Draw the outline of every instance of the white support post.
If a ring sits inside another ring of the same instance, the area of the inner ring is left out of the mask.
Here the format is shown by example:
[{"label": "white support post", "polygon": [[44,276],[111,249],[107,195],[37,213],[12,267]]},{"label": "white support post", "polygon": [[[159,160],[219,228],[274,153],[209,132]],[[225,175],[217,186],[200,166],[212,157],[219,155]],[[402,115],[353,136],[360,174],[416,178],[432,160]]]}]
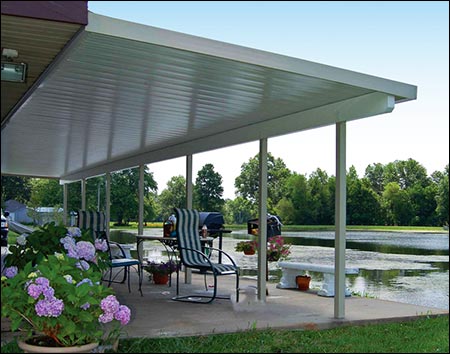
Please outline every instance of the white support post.
[{"label": "white support post", "polygon": [[81,181],[81,208],[82,210],[86,210],[86,180],[84,177]]},{"label": "white support post", "polygon": [[138,226],[138,233],[139,235],[143,235],[144,231],[143,227],[144,221],[144,181],[145,165],[140,165],[139,168],[139,205]]},{"label": "white support post", "polygon": [[336,123],[336,185],[335,208],[335,287],[334,310],[334,318],[341,319],[345,317],[345,261],[346,239],[346,121]]},{"label": "white support post", "polygon": [[258,292],[258,300],[265,302],[266,300],[266,294],[267,260],[267,154],[267,138],[260,139],[259,164],[259,218],[259,224],[258,231],[259,229],[258,254],[258,276],[257,280]]},{"label": "white support post", "polygon": [[68,185],[69,184],[65,183],[63,185],[63,222],[65,226],[71,226],[68,222]]},{"label": "white support post", "polygon": [[110,211],[110,204],[111,184],[111,177],[110,172],[106,172],[105,177],[105,207],[106,227],[106,231],[108,239],[110,239],[110,216],[111,218]]},{"label": "white support post", "polygon": [[[192,209],[193,205],[193,158],[192,154],[186,156],[186,208],[188,209]],[[191,284],[192,280],[192,272],[190,268],[189,268],[185,270],[185,283],[187,284]]]},{"label": "white support post", "polygon": [[193,205],[193,156],[191,155],[187,155],[186,158],[186,208],[191,209]]}]

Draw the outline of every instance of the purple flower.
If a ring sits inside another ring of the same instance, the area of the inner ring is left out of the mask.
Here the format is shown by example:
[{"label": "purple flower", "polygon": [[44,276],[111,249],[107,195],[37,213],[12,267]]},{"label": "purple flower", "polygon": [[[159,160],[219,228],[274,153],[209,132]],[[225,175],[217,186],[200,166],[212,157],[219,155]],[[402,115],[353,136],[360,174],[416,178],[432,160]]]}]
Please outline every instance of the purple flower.
[{"label": "purple flower", "polygon": [[80,309],[86,310],[90,308],[90,304],[91,303],[87,302],[79,307],[82,308]]},{"label": "purple flower", "polygon": [[114,314],[117,310],[118,312],[120,304],[119,302],[114,295],[109,295],[101,301],[100,307],[105,313],[109,313]]},{"label": "purple flower", "polygon": [[12,278],[16,276],[18,272],[18,268],[16,266],[13,266],[5,268],[5,276],[8,278]]},{"label": "purple flower", "polygon": [[99,316],[98,321],[101,323],[106,323],[111,322],[114,318],[114,314],[112,313],[104,313]]},{"label": "purple flower", "polygon": [[54,298],[48,299],[40,300],[36,303],[35,308],[36,314],[41,317],[56,317],[60,316],[64,308],[64,304],[63,301],[53,297]]},{"label": "purple flower", "polygon": [[69,226],[67,235],[73,237],[80,237],[82,235],[81,232],[80,228],[76,227],[70,227]]},{"label": "purple flower", "polygon": [[35,283],[38,285],[40,285],[44,287],[49,287],[49,280],[47,278],[43,277],[39,277],[35,279]]},{"label": "purple flower", "polygon": [[79,257],[77,252],[75,240],[71,237],[70,236],[66,236],[66,237],[60,239],[60,241],[63,245],[63,247],[67,250],[67,254],[69,257],[78,259]]},{"label": "purple flower", "polygon": [[78,287],[83,284],[86,283],[87,283],[91,286],[93,286],[93,285],[92,281],[88,278],[85,278],[79,282],[76,286],[77,287]]},{"label": "purple flower", "polygon": [[129,321],[131,316],[131,312],[129,308],[128,307],[124,305],[120,305],[119,308],[119,310],[114,314],[114,318],[119,321],[120,321],[122,325],[124,325],[128,324]]},{"label": "purple flower", "polygon": [[90,267],[88,262],[87,262],[83,260],[82,260],[76,264],[76,268],[77,267],[80,269],[85,270],[89,270]]},{"label": "purple flower", "polygon": [[108,250],[108,246],[106,240],[96,239],[95,242],[95,246],[96,250],[101,250],[99,251],[106,252]]},{"label": "purple flower", "polygon": [[54,289],[51,287],[45,287],[42,292],[44,296],[46,299],[50,299],[54,297]]},{"label": "purple flower", "polygon": [[41,286],[39,285],[34,284],[30,284],[28,287],[27,292],[28,290],[28,295],[35,299],[36,299],[41,295],[43,290]]},{"label": "purple flower", "polygon": [[79,260],[80,259],[84,259],[88,261],[92,261],[95,258],[96,252],[94,245],[90,242],[84,241],[80,241],[76,243],[76,248]]}]

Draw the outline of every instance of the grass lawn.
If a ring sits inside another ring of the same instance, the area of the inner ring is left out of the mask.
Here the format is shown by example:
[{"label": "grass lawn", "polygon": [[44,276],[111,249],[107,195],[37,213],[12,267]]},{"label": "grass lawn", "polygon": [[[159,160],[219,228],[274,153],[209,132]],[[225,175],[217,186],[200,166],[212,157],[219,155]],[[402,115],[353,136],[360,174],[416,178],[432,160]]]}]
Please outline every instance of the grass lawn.
[{"label": "grass lawn", "polygon": [[[425,318],[404,322],[366,325],[362,326],[344,326],[327,330],[277,330],[273,329],[240,331],[236,333],[186,337],[142,338],[120,339],[118,352],[125,353],[449,353],[449,316],[438,316]],[[2,346],[1,353],[16,353],[21,352],[14,340]]]}]

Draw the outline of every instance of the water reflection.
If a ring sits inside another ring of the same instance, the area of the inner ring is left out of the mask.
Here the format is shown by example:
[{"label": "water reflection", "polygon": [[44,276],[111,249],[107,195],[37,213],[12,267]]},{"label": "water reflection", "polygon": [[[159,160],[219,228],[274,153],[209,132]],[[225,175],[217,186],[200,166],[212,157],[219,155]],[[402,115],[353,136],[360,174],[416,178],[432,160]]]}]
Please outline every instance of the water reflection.
[{"label": "water reflection", "polygon": [[[353,249],[365,251],[373,251],[383,253],[411,254],[434,255],[450,255],[448,250],[437,250],[395,245],[377,243],[371,242],[351,241],[347,241],[346,244],[347,249]],[[292,244],[297,245],[311,246],[334,247],[334,240],[326,239],[309,238],[289,237],[285,237],[286,241]]]},{"label": "water reflection", "polygon": [[[349,232],[346,236],[346,245],[347,249],[353,249],[365,251],[373,251],[383,253],[412,254],[419,255],[449,255],[448,234],[405,233],[379,232]],[[329,247],[334,247],[334,233],[330,232],[300,233],[287,232],[283,234],[287,241],[295,245],[299,245]]]}]

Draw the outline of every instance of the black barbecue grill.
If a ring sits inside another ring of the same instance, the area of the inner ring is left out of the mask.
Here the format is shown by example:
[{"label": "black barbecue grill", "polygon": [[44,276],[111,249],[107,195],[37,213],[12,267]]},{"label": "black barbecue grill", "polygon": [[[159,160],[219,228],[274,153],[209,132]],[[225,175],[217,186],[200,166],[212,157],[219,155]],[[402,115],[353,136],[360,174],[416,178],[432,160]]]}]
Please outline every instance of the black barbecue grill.
[{"label": "black barbecue grill", "polygon": [[[282,224],[279,217],[275,215],[272,215],[268,214],[267,219],[267,238],[278,235],[281,235],[281,228]],[[248,234],[254,235],[258,235],[259,233],[259,219],[251,219],[247,221]]]},{"label": "black barbecue grill", "polygon": [[208,235],[211,237],[215,237],[219,236],[220,231],[224,228],[224,224],[225,222],[222,214],[218,212],[199,212],[199,225],[200,231],[204,224],[206,226],[208,230]]}]

